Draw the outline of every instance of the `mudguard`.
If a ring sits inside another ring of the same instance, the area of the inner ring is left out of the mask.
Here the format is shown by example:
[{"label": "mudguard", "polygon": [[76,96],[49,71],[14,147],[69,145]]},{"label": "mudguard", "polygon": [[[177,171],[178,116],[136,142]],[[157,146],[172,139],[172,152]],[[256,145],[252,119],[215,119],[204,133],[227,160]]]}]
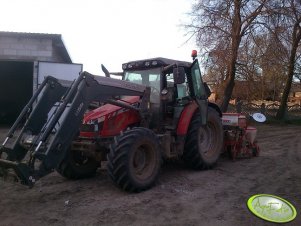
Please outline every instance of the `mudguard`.
[{"label": "mudguard", "polygon": [[[191,119],[193,116],[196,110],[198,110],[198,104],[194,101],[192,101],[192,102],[185,106],[185,107],[181,114],[180,118],[178,122],[177,133],[178,136],[184,136],[187,134],[188,128],[190,124]],[[220,117],[222,117],[222,113],[219,107],[215,103],[209,102],[208,103],[208,107],[212,108],[218,112]]]},{"label": "mudguard", "polygon": [[194,100],[187,105],[185,107],[181,114],[180,118],[178,122],[177,133],[178,136],[185,136],[187,133],[188,129],[191,119],[196,111],[198,110],[198,105]]}]

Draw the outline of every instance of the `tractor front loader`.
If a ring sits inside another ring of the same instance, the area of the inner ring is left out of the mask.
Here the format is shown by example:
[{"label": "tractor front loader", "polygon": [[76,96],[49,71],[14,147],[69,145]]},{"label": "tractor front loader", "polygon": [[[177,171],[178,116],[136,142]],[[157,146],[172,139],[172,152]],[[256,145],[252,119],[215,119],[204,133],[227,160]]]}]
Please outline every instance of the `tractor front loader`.
[{"label": "tractor front loader", "polygon": [[[63,159],[72,142],[78,133],[82,122],[83,116],[92,101],[103,102],[115,102],[125,108],[134,109],[147,123],[147,110],[149,95],[147,87],[142,85],[131,83],[124,81],[98,76],[95,76],[83,71],[70,88],[61,84],[65,83],[52,77],[47,77],[41,85],[38,90],[25,107],[16,121],[10,130],[0,150],[1,157],[0,161],[1,173],[4,177],[11,173],[8,169],[13,169],[20,182],[25,185],[32,186],[35,181],[53,171]],[[140,96],[141,98],[139,108],[137,108],[125,103],[118,103],[114,98],[115,95]],[[30,114],[22,128],[19,127],[28,113]]]},{"label": "tractor front loader", "polygon": [[[106,160],[108,174],[114,183],[125,191],[138,192],[149,188],[154,185],[159,174],[162,161],[169,159],[176,159],[184,161],[188,166],[194,169],[209,169],[215,165],[222,149],[223,141],[223,130],[221,120],[222,113],[216,104],[207,101],[211,91],[202,80],[198,60],[194,58],[193,63],[162,58],[148,59],[128,62],[122,65],[123,72],[111,73],[102,65],[106,77],[95,76],[83,71],[71,86],[52,77],[46,79],[24,109],[10,130],[0,149],[0,173],[4,178],[14,174],[18,180],[25,185],[32,186],[40,178],[55,170],[64,177],[71,179],[78,179],[93,176],[102,162]],[[122,76],[122,80],[110,78],[111,74]]]}]

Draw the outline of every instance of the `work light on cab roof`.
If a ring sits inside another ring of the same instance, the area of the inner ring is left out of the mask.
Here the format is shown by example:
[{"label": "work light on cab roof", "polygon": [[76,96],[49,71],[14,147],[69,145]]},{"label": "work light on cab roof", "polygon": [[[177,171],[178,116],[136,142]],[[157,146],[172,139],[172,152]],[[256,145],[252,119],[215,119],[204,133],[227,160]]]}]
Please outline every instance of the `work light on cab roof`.
[{"label": "work light on cab roof", "polygon": [[158,65],[158,61],[156,60],[144,60],[140,61],[137,61],[123,64],[122,66],[123,70],[130,69],[137,69],[143,67],[156,67]]},{"label": "work light on cab roof", "polygon": [[193,59],[194,60],[197,56],[197,50],[192,50],[191,56]]}]

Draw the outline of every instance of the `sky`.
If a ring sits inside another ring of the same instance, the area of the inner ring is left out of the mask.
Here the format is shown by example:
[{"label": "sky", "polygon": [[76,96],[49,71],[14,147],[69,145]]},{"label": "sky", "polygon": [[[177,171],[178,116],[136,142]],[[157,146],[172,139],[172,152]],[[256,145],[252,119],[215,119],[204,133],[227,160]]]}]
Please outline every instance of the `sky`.
[{"label": "sky", "polygon": [[0,30],[4,31],[61,34],[68,51],[74,63],[82,63],[86,71],[96,74],[101,74],[101,64],[104,64],[109,71],[116,72],[122,70],[121,64],[129,61],[157,57],[165,57],[180,60],[191,61],[191,50],[197,48],[193,39],[188,41],[187,31],[180,25],[189,23],[190,19],[187,15],[191,9],[194,0],[5,0],[1,3],[0,24]]}]

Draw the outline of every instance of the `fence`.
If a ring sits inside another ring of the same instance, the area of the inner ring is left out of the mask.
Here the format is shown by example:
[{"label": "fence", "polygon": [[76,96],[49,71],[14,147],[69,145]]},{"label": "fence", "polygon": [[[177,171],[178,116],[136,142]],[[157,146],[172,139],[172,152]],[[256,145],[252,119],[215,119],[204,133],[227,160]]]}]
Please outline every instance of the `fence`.
[{"label": "fence", "polygon": [[[251,103],[245,103],[239,102],[236,104],[229,104],[228,111],[229,112],[240,112],[248,114],[252,114],[256,112],[259,112],[265,115],[269,118],[273,118],[275,117],[280,106],[278,103],[266,103],[258,104],[250,102]],[[301,119],[301,105],[299,104],[288,104],[287,110],[286,113],[286,118],[289,119]]]}]

